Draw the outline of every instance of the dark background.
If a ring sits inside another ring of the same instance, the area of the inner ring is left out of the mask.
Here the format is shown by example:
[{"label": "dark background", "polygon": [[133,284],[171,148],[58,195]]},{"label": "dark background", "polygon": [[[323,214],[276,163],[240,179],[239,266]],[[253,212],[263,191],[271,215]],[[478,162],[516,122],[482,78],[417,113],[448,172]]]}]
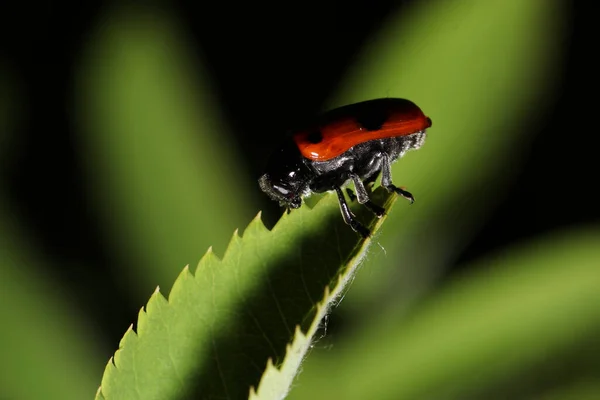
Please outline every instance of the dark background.
[{"label": "dark background", "polygon": [[[15,103],[20,112],[15,134],[6,145],[10,152],[2,180],[6,180],[11,207],[19,213],[13,217],[25,223],[40,249],[52,260],[48,273],[56,276],[72,289],[71,301],[80,302],[90,315],[98,315],[97,327],[104,330],[109,349],[117,342],[137,311],[138,303],[123,307],[129,301],[124,293],[114,292],[110,299],[98,304],[94,300],[102,287],[115,287],[105,267],[115,262],[103,244],[95,216],[90,214],[82,183],[84,176],[75,153],[73,126],[68,107],[76,60],[92,29],[108,3],[92,0],[84,6],[52,3],[18,6],[0,14],[1,60],[18,73],[24,84]],[[284,129],[296,120],[318,112],[367,36],[376,29],[390,11],[410,6],[411,1],[357,2],[282,5],[280,10],[253,2],[242,5],[216,1],[204,5],[189,1],[172,6],[194,37],[197,51],[205,60],[220,102],[233,128],[237,145],[244,149],[244,163],[254,176],[258,176],[264,159]],[[594,55],[586,44],[581,2],[568,2],[566,41],[554,44],[563,48],[564,60],[556,97],[531,129],[537,135],[528,158],[509,187],[510,195],[495,211],[457,261],[459,265],[509,244],[566,226],[597,224],[600,216],[598,193],[597,129],[594,119],[593,101],[589,101]],[[277,206],[265,198],[262,207],[275,216]],[[70,265],[88,265],[87,271],[76,270]],[[570,188],[590,188],[585,193]]]}]

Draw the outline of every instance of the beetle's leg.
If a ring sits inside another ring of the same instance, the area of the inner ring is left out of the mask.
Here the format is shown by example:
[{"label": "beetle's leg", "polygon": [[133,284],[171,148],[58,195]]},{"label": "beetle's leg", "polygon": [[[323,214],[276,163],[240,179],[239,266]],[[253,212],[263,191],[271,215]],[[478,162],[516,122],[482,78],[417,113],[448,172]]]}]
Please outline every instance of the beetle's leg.
[{"label": "beetle's leg", "polygon": [[400,195],[409,200],[410,204],[414,203],[414,199],[413,195],[409,192],[397,187],[392,183],[391,170],[391,164],[388,155],[384,154],[382,157],[382,174],[381,185],[385,188],[390,192],[394,192]]},{"label": "beetle's leg", "polygon": [[359,203],[364,205],[379,218],[380,218],[385,214],[385,210],[381,207],[371,201],[369,197],[368,193],[365,187],[359,177],[355,174],[351,174],[350,176],[354,183],[356,190],[356,197],[350,188],[346,189],[351,200],[357,199]]},{"label": "beetle's leg", "polygon": [[[381,218],[384,214],[385,216],[385,210],[384,208],[379,206],[370,200],[364,204],[365,206],[379,218]],[[352,189],[346,187],[346,191],[351,201],[355,201],[357,198]]]},{"label": "beetle's leg", "polygon": [[351,178],[354,184],[356,190],[356,194],[358,201],[360,204],[364,204],[368,202],[369,201],[369,197],[366,189],[359,177],[355,174],[350,174],[350,178]]},{"label": "beetle's leg", "polygon": [[363,183],[368,192],[369,190],[377,179],[380,173],[381,172],[378,172],[371,175],[371,176],[363,181]]},{"label": "beetle's leg", "polygon": [[341,213],[343,217],[345,223],[349,225],[354,231],[358,233],[364,238],[368,238],[370,235],[370,231],[359,222],[355,218],[348,206],[344,197],[343,193],[339,187],[335,187],[339,202]]}]

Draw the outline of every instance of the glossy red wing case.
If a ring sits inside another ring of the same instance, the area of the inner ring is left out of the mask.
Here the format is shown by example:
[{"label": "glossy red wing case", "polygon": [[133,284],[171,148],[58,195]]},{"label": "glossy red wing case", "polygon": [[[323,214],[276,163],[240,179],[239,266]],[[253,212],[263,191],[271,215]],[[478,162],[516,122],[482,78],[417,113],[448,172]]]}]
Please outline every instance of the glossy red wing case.
[{"label": "glossy red wing case", "polygon": [[420,108],[409,100],[393,98],[383,98],[349,105],[327,112],[306,128],[296,131],[292,136],[302,156],[314,161],[326,161],[340,155],[356,145],[367,141],[409,135],[426,129],[431,126],[431,120],[423,114]]}]

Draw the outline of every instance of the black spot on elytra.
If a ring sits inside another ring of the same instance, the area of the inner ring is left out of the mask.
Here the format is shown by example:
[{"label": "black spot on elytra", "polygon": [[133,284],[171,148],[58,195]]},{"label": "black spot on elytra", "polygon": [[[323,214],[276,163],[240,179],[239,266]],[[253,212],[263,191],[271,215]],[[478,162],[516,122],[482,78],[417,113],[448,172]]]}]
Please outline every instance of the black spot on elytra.
[{"label": "black spot on elytra", "polygon": [[307,135],[307,139],[310,143],[315,144],[316,144],[320,143],[323,139],[323,137],[321,131],[317,130],[314,130]]},{"label": "black spot on elytra", "polygon": [[365,107],[364,109],[357,113],[356,118],[357,123],[366,130],[371,131],[375,131],[381,129],[383,125],[389,117],[388,111],[383,107]]}]

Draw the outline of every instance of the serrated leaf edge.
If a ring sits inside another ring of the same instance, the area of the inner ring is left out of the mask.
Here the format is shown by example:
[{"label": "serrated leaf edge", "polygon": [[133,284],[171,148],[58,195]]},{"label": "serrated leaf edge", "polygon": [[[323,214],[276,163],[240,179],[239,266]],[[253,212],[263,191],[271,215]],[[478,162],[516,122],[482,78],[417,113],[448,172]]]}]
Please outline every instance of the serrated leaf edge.
[{"label": "serrated leaf edge", "polygon": [[[201,271],[202,266],[210,264],[207,260],[213,257],[217,263],[222,263],[228,256],[234,247],[239,245],[246,233],[256,229],[266,234],[276,234],[278,228],[288,216],[285,211],[270,231],[262,219],[262,211],[259,211],[246,227],[242,235],[239,234],[239,228],[235,229],[222,258],[213,251],[212,245],[208,248],[198,263],[195,272],[191,272],[188,265],[184,266],[182,270],[174,282],[169,294],[166,298],[157,286],[144,307],[141,306],[136,323],[136,329],[134,329],[134,323],[130,324],[119,343],[119,347],[107,362],[100,384],[96,392],[95,400],[106,400],[102,389],[105,381],[114,370],[118,370],[120,354],[129,341],[136,340],[144,334],[144,328],[148,309],[161,305],[169,307],[174,298],[172,294],[177,293],[174,289],[185,276],[194,277]],[[304,337],[309,339],[304,349],[300,348],[295,351],[304,350],[297,367],[305,357],[313,336],[329,309],[336,304],[336,300],[342,292],[350,278],[356,270],[366,255],[366,250],[375,238],[370,238],[362,241],[357,245],[361,248],[350,261],[345,271],[338,276],[338,281],[334,287],[333,294],[326,286],[322,301],[316,304],[317,310],[314,320],[306,334],[303,333],[299,325],[297,325],[293,340],[286,347],[286,354],[281,365],[285,366],[291,351],[298,345],[299,338]],[[273,370],[280,374],[280,369],[275,366],[271,358],[267,360],[267,365],[256,392],[252,386],[249,393],[252,399],[252,393],[256,394],[260,392],[262,382],[269,371]],[[396,196],[391,196],[384,208],[389,212],[395,202]],[[385,215],[374,224],[373,233],[377,230],[386,218]],[[314,208],[323,200],[324,196],[316,201],[310,209]]]},{"label": "serrated leaf edge", "polygon": [[[296,325],[295,333],[291,343],[286,346],[286,354],[280,368],[274,365],[272,358],[268,358],[265,370],[257,387],[250,387],[248,400],[279,400],[284,399],[292,388],[291,383],[300,370],[300,366],[306,357],[313,342],[313,338],[325,316],[343,299],[343,293],[348,287],[365,258],[369,247],[377,239],[373,237],[358,243],[359,250],[348,263],[346,269],[338,275],[338,281],[331,290],[328,285],[324,291],[322,300],[316,304],[317,310],[312,323],[305,334],[299,325]],[[270,379],[274,380],[285,373],[283,369],[288,366],[291,357],[297,354],[301,354],[296,363],[292,365],[294,373],[290,378],[289,384],[284,392],[263,393],[261,392]],[[392,196],[386,206],[388,214],[395,202],[396,197]],[[386,215],[375,223],[374,232],[378,229],[386,218]]]}]

